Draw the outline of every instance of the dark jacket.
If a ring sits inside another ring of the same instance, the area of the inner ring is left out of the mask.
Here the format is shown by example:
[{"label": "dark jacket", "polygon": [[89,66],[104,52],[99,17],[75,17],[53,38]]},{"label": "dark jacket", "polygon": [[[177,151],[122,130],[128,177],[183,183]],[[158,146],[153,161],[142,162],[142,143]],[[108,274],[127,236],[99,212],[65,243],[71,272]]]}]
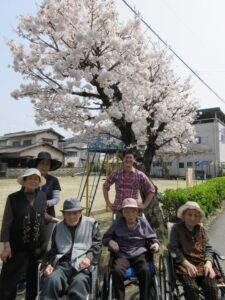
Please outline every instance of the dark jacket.
[{"label": "dark jacket", "polygon": [[129,229],[123,216],[114,222],[106,232],[103,237],[103,245],[108,246],[110,240],[115,240],[118,244],[120,249],[116,254],[117,257],[121,257],[130,258],[135,257],[149,251],[149,245],[155,243],[155,242],[159,244],[158,240],[155,233],[146,219],[139,217],[138,218],[136,227],[132,230]]},{"label": "dark jacket", "polygon": [[43,244],[44,240],[43,229],[44,231],[44,217],[46,209],[46,197],[45,193],[41,191],[37,191],[34,200],[33,205],[30,205],[22,188],[20,191],[10,194],[7,199],[6,208],[11,209],[12,219],[11,223],[9,223],[5,220],[6,210],[4,213],[2,227],[2,232],[6,232],[9,231],[9,240],[12,251],[15,250],[28,250],[33,249],[39,247]]}]

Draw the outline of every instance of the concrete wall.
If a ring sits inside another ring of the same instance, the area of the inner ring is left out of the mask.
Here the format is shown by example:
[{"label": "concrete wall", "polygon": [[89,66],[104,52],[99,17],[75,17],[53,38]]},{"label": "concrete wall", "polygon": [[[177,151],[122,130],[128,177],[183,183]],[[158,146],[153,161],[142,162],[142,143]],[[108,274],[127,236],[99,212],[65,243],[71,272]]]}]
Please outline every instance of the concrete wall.
[{"label": "concrete wall", "polygon": [[[51,174],[58,177],[63,176],[71,176],[82,175],[84,171],[84,168],[80,168],[76,167],[77,168],[59,168],[58,170],[51,172]],[[26,169],[19,169],[9,168],[11,169],[7,169],[6,178],[16,178],[23,174]]]}]

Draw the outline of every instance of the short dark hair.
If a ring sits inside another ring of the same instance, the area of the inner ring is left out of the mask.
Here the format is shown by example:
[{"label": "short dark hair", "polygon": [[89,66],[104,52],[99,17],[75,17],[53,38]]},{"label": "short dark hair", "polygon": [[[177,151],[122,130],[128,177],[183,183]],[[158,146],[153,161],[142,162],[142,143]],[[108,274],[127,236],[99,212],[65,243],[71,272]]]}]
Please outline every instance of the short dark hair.
[{"label": "short dark hair", "polygon": [[126,152],[123,153],[123,159],[126,155],[130,154],[128,155],[133,155],[135,159],[136,157],[136,155],[134,150],[132,149],[128,149],[124,151]]}]

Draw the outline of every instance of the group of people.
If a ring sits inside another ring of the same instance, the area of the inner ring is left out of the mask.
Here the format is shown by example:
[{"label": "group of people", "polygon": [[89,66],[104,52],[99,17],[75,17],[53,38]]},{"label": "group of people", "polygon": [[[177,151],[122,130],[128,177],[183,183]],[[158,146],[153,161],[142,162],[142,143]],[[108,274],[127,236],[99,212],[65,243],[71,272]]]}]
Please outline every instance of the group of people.
[{"label": "group of people", "polygon": [[[149,299],[151,276],[149,269],[149,262],[153,253],[159,252],[160,242],[150,224],[140,213],[154,201],[155,187],[144,173],[134,168],[135,156],[130,150],[124,153],[123,165],[121,169],[112,172],[103,185],[103,193],[107,206],[116,214],[116,219],[102,237],[100,231],[98,223],[91,217],[87,217],[82,214],[83,208],[78,200],[71,197],[63,202],[62,220],[56,218],[54,208],[60,198],[61,189],[57,178],[47,173],[60,167],[61,163],[51,158],[49,152],[40,152],[37,157],[28,163],[29,168],[17,180],[21,187],[19,191],[9,195],[7,200],[3,217],[1,232],[1,241],[3,245],[1,256],[3,263],[0,278],[0,300],[12,300],[16,298],[17,286],[23,273],[25,273],[26,287],[26,300],[35,300],[37,293],[37,263],[44,257],[44,278],[39,298],[41,300],[54,300],[66,293],[69,299],[81,300],[86,298],[90,291],[91,284],[90,279],[91,267],[98,264],[101,254],[102,244],[110,249],[113,258],[111,269],[115,294],[115,299],[121,300],[125,298],[124,276],[126,269],[131,265],[135,270],[139,281],[140,299]],[[206,299],[218,300],[216,280],[217,270],[213,269],[212,258],[212,250],[202,223],[204,213],[197,203],[190,201],[180,207],[177,213],[182,222],[173,226],[170,237],[168,247],[171,252],[175,254],[176,271],[180,280],[184,284],[185,299],[199,299],[198,290],[198,285],[202,286]],[[114,203],[109,199],[109,192],[111,184],[115,184],[116,193]],[[141,187],[145,189],[146,196],[142,203],[138,201]],[[47,253],[50,236],[51,236],[51,247]]]}]

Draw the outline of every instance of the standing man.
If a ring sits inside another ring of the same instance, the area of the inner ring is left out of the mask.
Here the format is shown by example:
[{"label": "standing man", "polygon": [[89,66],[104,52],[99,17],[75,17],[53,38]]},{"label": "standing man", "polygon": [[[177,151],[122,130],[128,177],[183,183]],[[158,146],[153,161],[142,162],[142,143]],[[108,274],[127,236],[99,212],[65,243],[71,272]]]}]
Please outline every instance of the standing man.
[{"label": "standing man", "polygon": [[[132,150],[127,150],[124,154],[123,164],[123,168],[112,172],[103,185],[103,192],[104,198],[108,207],[113,211],[117,212],[121,211],[122,207],[122,203],[125,198],[132,198],[138,200],[141,188],[144,188],[146,192],[146,196],[142,203],[138,203],[138,207],[142,209],[146,209],[152,201],[154,199],[155,191],[154,185],[150,182],[149,178],[141,171],[135,168],[134,169],[135,156]],[[114,203],[110,202],[109,195],[110,186],[115,183],[116,194]]]}]

